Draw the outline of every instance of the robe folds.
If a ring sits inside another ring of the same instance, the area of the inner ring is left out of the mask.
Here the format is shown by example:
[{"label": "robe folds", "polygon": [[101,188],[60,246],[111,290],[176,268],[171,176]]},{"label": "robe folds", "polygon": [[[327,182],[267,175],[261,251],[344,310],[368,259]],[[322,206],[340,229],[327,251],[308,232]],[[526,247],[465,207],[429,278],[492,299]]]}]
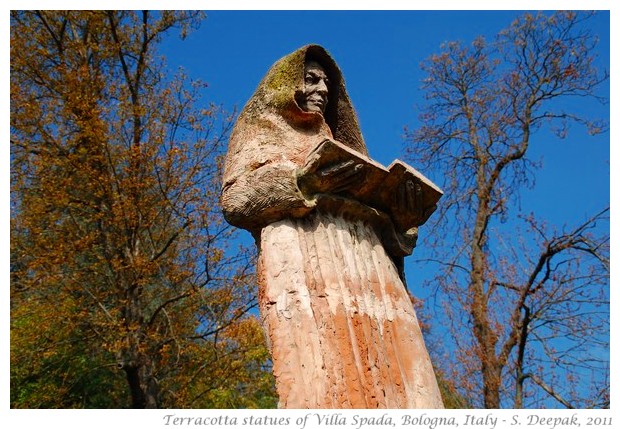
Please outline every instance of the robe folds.
[{"label": "robe folds", "polygon": [[[434,372],[404,280],[401,261],[414,247],[407,231],[397,231],[388,214],[342,195],[304,194],[296,184],[309,152],[325,138],[335,139],[367,157],[367,151],[339,69],[329,54],[318,45],[308,45],[279,60],[269,71],[241,113],[233,130],[225,163],[221,201],[225,217],[232,224],[250,231],[254,236],[259,252],[257,270],[260,316],[272,357],[280,408],[443,408]],[[317,60],[326,70],[330,82],[327,109],[323,115],[300,110],[297,100],[303,86],[304,62]]]}]

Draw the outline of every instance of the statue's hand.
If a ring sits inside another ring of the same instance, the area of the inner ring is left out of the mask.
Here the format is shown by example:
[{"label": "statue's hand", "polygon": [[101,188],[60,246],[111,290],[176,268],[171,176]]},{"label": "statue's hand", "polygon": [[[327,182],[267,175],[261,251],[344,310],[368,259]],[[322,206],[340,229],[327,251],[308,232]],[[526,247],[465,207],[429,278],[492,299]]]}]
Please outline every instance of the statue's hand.
[{"label": "statue's hand", "polygon": [[410,213],[416,218],[416,223],[419,225],[425,222],[438,207],[435,205],[428,207],[423,206],[422,189],[420,184],[412,180],[408,180],[400,185],[398,189],[397,202],[397,206],[398,210]]},{"label": "statue's hand", "polygon": [[357,184],[363,179],[362,175],[364,170],[362,165],[352,160],[348,160],[317,171],[311,172],[306,168],[303,168],[298,175],[298,185],[301,191],[307,195],[312,195],[318,193],[337,193],[349,190]]}]

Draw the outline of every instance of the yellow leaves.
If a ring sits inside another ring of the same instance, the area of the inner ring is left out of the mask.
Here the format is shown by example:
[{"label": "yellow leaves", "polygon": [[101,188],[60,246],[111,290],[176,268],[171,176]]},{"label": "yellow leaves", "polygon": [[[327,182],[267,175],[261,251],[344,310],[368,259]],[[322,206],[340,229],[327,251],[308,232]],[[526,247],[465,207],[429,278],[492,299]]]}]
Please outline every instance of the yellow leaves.
[{"label": "yellow leaves", "polygon": [[220,249],[214,249],[213,252],[210,253],[209,257],[209,261],[214,264],[219,264],[219,263],[222,259],[223,255],[223,251]]},{"label": "yellow leaves", "polygon": [[[154,45],[148,45],[146,55],[140,56],[143,35],[166,30],[164,23],[186,25],[194,22],[195,15],[182,12],[166,12],[162,20],[148,12],[148,25],[143,27],[140,13],[95,11],[53,12],[14,12],[21,17],[11,23],[11,45],[12,163],[12,195],[19,210],[13,213],[11,237],[12,289],[11,362],[21,400],[12,398],[12,403],[78,406],[65,383],[86,383],[74,388],[84,397],[121,407],[128,405],[127,387],[118,383],[117,361],[149,364],[161,383],[167,406],[189,406],[206,390],[214,390],[227,376],[234,384],[256,384],[266,357],[258,322],[243,318],[248,305],[255,299],[251,286],[230,277],[242,269],[222,250],[231,234],[217,214],[218,160],[230,124],[217,107],[196,105],[201,86],[181,77],[164,87],[166,70],[155,59]],[[196,340],[207,325],[222,327],[218,334]],[[232,389],[227,404],[241,404],[244,398]],[[26,380],[34,373],[41,382],[33,386]],[[138,66],[151,70],[137,79]],[[51,30],[45,30],[41,17],[49,21]],[[109,26],[110,18],[116,23],[116,35]],[[49,374],[43,371],[45,364],[54,369]]]}]

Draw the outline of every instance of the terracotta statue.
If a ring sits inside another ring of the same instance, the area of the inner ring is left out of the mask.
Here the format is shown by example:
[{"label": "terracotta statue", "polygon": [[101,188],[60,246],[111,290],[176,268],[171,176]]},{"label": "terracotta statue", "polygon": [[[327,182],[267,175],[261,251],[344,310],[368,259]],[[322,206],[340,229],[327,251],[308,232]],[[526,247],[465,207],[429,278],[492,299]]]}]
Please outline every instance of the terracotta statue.
[{"label": "terracotta statue", "polygon": [[414,249],[418,227],[430,216],[442,192],[409,166],[398,162],[386,169],[369,158],[340,70],[329,54],[320,46],[308,45],[275,62],[240,115],[231,136],[226,160],[221,201],[226,219],[232,224],[252,232],[259,250],[258,275],[260,313],[273,360],[273,370],[281,408],[443,408],[436,380],[412,304],[404,283],[403,258]]}]

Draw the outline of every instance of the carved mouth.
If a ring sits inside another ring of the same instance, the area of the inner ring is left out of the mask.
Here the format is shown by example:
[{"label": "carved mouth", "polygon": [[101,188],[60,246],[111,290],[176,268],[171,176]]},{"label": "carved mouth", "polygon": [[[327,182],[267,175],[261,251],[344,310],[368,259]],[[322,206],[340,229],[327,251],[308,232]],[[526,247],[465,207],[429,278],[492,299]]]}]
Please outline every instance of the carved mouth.
[{"label": "carved mouth", "polygon": [[325,100],[318,98],[312,98],[308,100],[308,104],[309,104],[322,108],[326,105]]}]

